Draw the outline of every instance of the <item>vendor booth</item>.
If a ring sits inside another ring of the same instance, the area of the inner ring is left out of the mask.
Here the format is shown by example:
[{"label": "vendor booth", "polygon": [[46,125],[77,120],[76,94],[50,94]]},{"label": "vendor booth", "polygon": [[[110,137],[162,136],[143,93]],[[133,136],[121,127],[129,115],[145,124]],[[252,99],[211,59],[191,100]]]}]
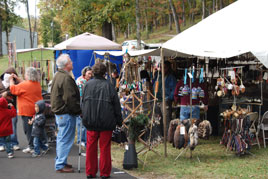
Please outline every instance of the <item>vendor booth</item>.
[{"label": "vendor booth", "polygon": [[[227,149],[236,150],[237,155],[243,154],[249,147],[252,141],[249,141],[249,136],[256,135],[252,138],[258,139],[258,133],[261,125],[261,116],[266,109],[261,109],[265,101],[263,92],[267,85],[263,86],[263,80],[268,80],[262,77],[268,66],[268,53],[267,44],[268,37],[267,33],[268,29],[268,25],[265,19],[268,15],[266,8],[268,4],[267,0],[258,0],[254,1],[248,0],[238,0],[227,7],[215,13],[166,42],[162,47],[162,60],[165,55],[165,50],[173,51],[173,57],[179,58],[181,53],[191,56],[192,67],[188,66],[192,70],[193,66],[204,68],[204,73],[209,83],[209,98],[219,98],[216,103],[220,104],[219,113],[223,118],[225,130],[223,133],[222,143],[227,146]],[[257,112],[257,120],[255,113],[251,115],[251,112]],[[222,118],[217,118],[213,120],[219,120]],[[255,142],[260,146],[259,141]],[[256,122],[256,126],[252,125]]]},{"label": "vendor booth", "polygon": [[[55,45],[55,47],[54,47],[56,51],[55,56],[55,60],[61,53],[65,53],[69,54],[73,62],[74,70],[73,68],[73,73],[75,77],[75,79],[81,76],[81,70],[86,66],[93,66],[95,63],[95,59],[98,58],[103,59],[106,57],[100,56],[94,56],[93,51],[96,50],[106,50],[119,51],[123,48],[118,44],[103,37],[92,34],[91,34],[87,32],[74,37],[73,37],[59,44]],[[122,57],[109,56],[109,61],[117,65],[122,64]]]},{"label": "vendor booth", "polygon": [[[254,1],[248,0],[239,0],[215,13],[163,44],[162,48],[149,52],[156,55],[158,52],[162,59],[162,71],[164,71],[164,59],[175,59],[174,69],[184,70],[188,70],[185,76],[191,78],[188,73],[192,74],[195,71],[194,75],[200,75],[203,71],[203,76],[208,84],[208,92],[209,100],[215,99],[213,107],[218,110],[216,114],[222,115],[212,119],[220,122],[221,118],[223,122],[229,120],[231,116],[234,123],[241,123],[243,118],[244,123],[250,123],[239,128],[234,126],[234,129],[226,128],[228,126],[225,122],[223,129],[226,130],[219,133],[223,135],[222,143],[225,144],[228,150],[236,150],[237,154],[243,154],[253,142],[253,138],[258,139],[258,134],[261,123],[261,116],[266,109],[261,108],[266,100],[262,97],[267,96],[264,91],[267,87],[263,84],[263,80],[267,80],[267,73],[264,73],[268,65],[268,52],[267,48],[268,34],[268,25],[265,20],[268,15],[266,8],[268,5],[268,1],[264,0],[258,0]],[[166,125],[166,115],[163,113],[164,125]],[[165,84],[165,78],[163,74],[161,83]],[[226,143],[226,135],[225,131],[231,131],[228,135]],[[163,88],[163,99],[165,96],[165,88]],[[250,136],[252,140],[244,142]],[[134,52],[140,55],[147,53]],[[162,109],[166,109],[165,102]],[[212,107],[212,113],[216,113]],[[251,125],[256,123],[255,127]],[[257,112],[257,120],[255,112]],[[259,145],[259,141],[255,141]]]}]

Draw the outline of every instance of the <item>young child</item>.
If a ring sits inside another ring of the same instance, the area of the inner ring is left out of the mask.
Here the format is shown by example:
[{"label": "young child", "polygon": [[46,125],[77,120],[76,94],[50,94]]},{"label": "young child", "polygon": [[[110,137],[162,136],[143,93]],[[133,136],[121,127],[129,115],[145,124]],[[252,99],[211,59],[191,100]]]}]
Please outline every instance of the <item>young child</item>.
[{"label": "young child", "polygon": [[33,125],[32,132],[34,148],[34,153],[32,153],[32,157],[37,157],[41,156],[40,147],[43,151],[42,154],[46,154],[47,150],[48,152],[48,147],[44,144],[42,140],[42,136],[44,133],[45,127],[45,123],[46,121],[44,113],[45,107],[45,102],[42,100],[41,100],[35,103],[35,109],[36,113],[34,118],[31,118],[33,119],[29,121],[30,126],[31,124]]},{"label": "young child", "polygon": [[8,155],[8,158],[12,158],[14,157],[13,153],[14,154],[13,148],[10,141],[10,135],[13,134],[12,122],[12,118],[16,116],[16,110],[12,104],[8,104],[7,99],[8,94],[6,91],[1,94],[3,96],[1,97],[0,98],[0,138],[2,138],[4,143],[6,147],[6,151]]}]

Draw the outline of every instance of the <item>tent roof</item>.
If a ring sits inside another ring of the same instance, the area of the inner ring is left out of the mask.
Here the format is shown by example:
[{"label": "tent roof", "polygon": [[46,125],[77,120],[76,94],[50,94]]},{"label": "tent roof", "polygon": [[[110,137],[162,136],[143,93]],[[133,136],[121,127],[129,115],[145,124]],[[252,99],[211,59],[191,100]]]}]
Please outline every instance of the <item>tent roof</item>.
[{"label": "tent roof", "polygon": [[[135,50],[126,52],[131,56],[133,57],[136,56],[160,56],[160,49],[151,49],[149,50]],[[106,55],[118,56],[122,56],[126,53],[122,51],[95,51],[93,52],[99,55],[103,55],[101,56],[108,54]]]},{"label": "tent roof", "polygon": [[73,50],[120,50],[122,49],[121,45],[118,44],[103,37],[99,36],[86,32],[84,33],[79,35],[71,38],[60,43],[54,46],[55,49],[58,50],[62,50],[66,49]]},{"label": "tent roof", "polygon": [[24,53],[33,51],[44,50],[56,50],[53,48],[31,48],[29,49],[18,49],[17,48],[16,53]]},{"label": "tent roof", "polygon": [[163,49],[173,51],[174,57],[178,52],[192,55],[206,57],[227,58],[250,52],[254,55],[268,68],[268,28],[268,20],[267,22],[268,13],[267,9],[268,5],[268,0],[239,0],[215,13],[169,40],[162,45]]},{"label": "tent roof", "polygon": [[[157,48],[159,49],[154,49],[140,50],[136,50],[126,52],[132,57],[139,56],[160,56],[161,50],[161,48]],[[104,55],[106,54],[114,56],[122,56],[126,53],[122,51],[95,51],[93,52],[99,55]],[[178,52],[174,53],[173,51],[167,49],[166,48],[164,52],[164,56],[170,56],[174,55],[174,54],[178,56],[189,57],[190,55],[185,54]]]}]

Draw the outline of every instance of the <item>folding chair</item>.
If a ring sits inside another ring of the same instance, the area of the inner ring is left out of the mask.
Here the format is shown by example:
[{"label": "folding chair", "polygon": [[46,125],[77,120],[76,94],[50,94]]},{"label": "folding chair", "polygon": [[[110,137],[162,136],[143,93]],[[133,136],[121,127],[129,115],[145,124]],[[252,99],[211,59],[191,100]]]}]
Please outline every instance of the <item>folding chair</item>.
[{"label": "folding chair", "polygon": [[260,128],[263,132],[263,136],[264,148],[266,148],[266,141],[264,140],[268,139],[268,137],[265,137],[265,131],[268,131],[268,111],[267,111],[263,114],[260,126]]},{"label": "folding chair", "polygon": [[260,145],[258,136],[258,132],[259,132],[256,128],[256,123],[258,120],[258,116],[259,118],[258,112],[250,112],[252,113],[248,113],[246,117],[250,117],[249,118],[251,122],[251,125],[249,129],[250,133],[254,134],[256,138],[256,143],[252,143],[252,145],[256,145],[257,144],[260,149]]}]

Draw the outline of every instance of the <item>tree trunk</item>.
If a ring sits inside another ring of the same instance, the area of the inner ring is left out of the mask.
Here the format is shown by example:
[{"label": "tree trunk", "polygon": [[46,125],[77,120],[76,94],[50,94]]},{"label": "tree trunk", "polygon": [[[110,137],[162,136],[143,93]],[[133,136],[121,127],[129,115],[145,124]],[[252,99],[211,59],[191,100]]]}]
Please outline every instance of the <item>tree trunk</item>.
[{"label": "tree trunk", "polygon": [[177,14],[174,6],[172,0],[169,0],[170,7],[172,11],[173,17],[175,24],[177,34],[178,33],[180,33],[180,28],[178,16]]},{"label": "tree trunk", "polygon": [[169,19],[169,30],[172,31],[172,11],[169,5],[169,15],[168,13]]},{"label": "tree trunk", "polygon": [[221,10],[224,6],[223,1],[224,0],[220,0],[219,5]]},{"label": "tree trunk", "polygon": [[141,40],[140,25],[140,17],[139,4],[139,0],[136,0],[136,29],[137,43],[137,49],[140,50],[141,48]]},{"label": "tree trunk", "polygon": [[29,5],[28,0],[26,0],[25,3],[27,13],[28,21],[30,36],[30,47],[33,48],[33,44],[32,33],[31,23],[29,11]]},{"label": "tree trunk", "polygon": [[216,8],[215,5],[216,7],[216,2],[215,1],[217,0],[213,0],[212,3],[212,13],[214,13]]},{"label": "tree trunk", "polygon": [[128,27],[127,31],[128,35],[127,35],[129,38],[131,31],[131,27],[129,23],[128,22]]},{"label": "tree trunk", "polygon": [[[33,44],[33,48],[34,46],[35,36],[35,32],[37,32],[37,24],[36,11],[36,0],[35,1],[35,14],[34,27],[32,35],[33,43],[32,41]],[[52,45],[53,47],[53,44]]]},{"label": "tree trunk", "polygon": [[112,38],[115,43],[117,41],[116,34],[116,30],[113,22],[112,25]]},{"label": "tree trunk", "polygon": [[0,56],[2,57],[3,56],[2,45],[2,15],[0,15]]},{"label": "tree trunk", "polygon": [[[6,39],[7,54],[8,54],[8,50],[9,36],[8,26],[6,25],[5,25]],[[6,21],[8,21],[9,17],[8,7],[7,0],[4,0],[6,17]]]},{"label": "tree trunk", "polygon": [[110,40],[113,40],[112,33],[112,24],[107,22],[108,21],[105,21],[102,26],[102,36]]},{"label": "tree trunk", "polygon": [[146,35],[146,39],[149,39],[149,33],[148,20],[148,12],[147,11],[148,3],[146,0],[145,7],[145,25]]},{"label": "tree trunk", "polygon": [[182,14],[183,26],[186,26],[186,22],[185,11],[185,5],[184,0],[182,0]]},{"label": "tree trunk", "polygon": [[195,12],[196,4],[196,0],[193,0],[192,9],[193,9],[192,14],[192,18],[191,16],[192,21],[191,19],[193,25],[195,21]]},{"label": "tree trunk", "polygon": [[[190,11],[193,11],[191,1],[190,0],[186,0],[188,1],[188,4]],[[192,19],[192,12],[190,12],[189,15],[189,20],[191,24],[193,24]]]},{"label": "tree trunk", "polygon": [[206,0],[202,0],[202,20],[206,18]]}]

